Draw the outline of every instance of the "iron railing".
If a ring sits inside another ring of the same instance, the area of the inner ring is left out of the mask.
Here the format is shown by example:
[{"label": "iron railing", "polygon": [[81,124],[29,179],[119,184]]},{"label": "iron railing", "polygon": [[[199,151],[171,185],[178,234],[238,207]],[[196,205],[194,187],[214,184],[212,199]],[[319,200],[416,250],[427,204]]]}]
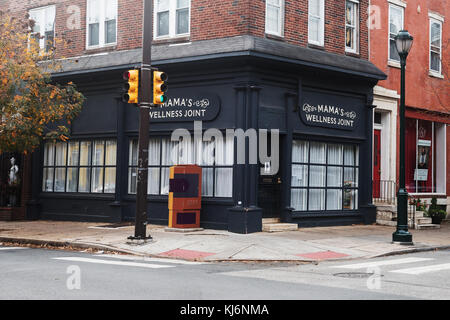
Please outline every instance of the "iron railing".
[{"label": "iron railing", "polygon": [[396,197],[397,189],[397,185],[395,181],[387,180],[373,180],[373,203],[380,203],[394,205],[396,204],[397,196]]}]

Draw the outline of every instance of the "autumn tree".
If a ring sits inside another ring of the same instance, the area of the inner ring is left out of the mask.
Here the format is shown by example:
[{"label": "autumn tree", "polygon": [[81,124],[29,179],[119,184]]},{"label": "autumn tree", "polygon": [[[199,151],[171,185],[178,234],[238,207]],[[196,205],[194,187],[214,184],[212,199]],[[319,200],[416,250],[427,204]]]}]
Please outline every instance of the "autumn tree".
[{"label": "autumn tree", "polygon": [[[40,144],[43,139],[52,139],[67,140],[69,132],[68,126],[81,110],[84,98],[72,83],[58,84],[52,82],[50,70],[58,70],[58,61],[55,57],[56,52],[55,45],[47,46],[43,50],[39,45],[40,35],[32,33],[34,22],[26,16],[22,19],[15,18],[6,13],[0,11],[0,149],[0,154],[4,152],[14,152],[27,153],[31,152]],[[52,41],[57,43],[58,39]]]}]

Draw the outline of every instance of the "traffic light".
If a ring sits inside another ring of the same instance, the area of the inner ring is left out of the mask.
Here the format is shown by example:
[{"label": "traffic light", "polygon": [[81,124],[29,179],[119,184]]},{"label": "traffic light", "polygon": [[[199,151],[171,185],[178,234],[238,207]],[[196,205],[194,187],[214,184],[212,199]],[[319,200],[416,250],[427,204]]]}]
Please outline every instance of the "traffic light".
[{"label": "traffic light", "polygon": [[123,77],[123,78],[126,82],[124,85],[124,93],[122,98],[125,103],[135,104],[138,103],[139,80],[139,70],[129,70],[124,72]]},{"label": "traffic light", "polygon": [[157,105],[161,105],[165,103],[167,99],[165,95],[165,93],[168,89],[168,85],[164,82],[168,80],[168,77],[166,73],[159,71],[154,71],[153,74],[153,104]]}]

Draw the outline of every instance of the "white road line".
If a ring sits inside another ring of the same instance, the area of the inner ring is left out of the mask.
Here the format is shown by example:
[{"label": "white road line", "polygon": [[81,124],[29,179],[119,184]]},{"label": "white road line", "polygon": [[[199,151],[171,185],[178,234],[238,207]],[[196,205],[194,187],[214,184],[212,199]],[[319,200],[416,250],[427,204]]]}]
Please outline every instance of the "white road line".
[{"label": "white road line", "polygon": [[433,258],[402,258],[404,259],[399,259],[387,260],[372,262],[345,265],[341,266],[330,266],[333,268],[338,268],[357,269],[382,266],[393,265],[410,263],[427,261],[434,260]]},{"label": "white road line", "polygon": [[390,272],[395,273],[400,273],[407,274],[416,275],[424,273],[439,271],[444,270],[450,270],[450,262],[445,264],[429,265],[427,266],[411,268],[395,270],[390,271]]},{"label": "white road line", "polygon": [[125,255],[103,254],[98,254],[93,256],[98,257],[113,258],[123,260],[141,261],[152,262],[159,262],[168,263],[179,264],[192,265],[196,265],[205,264],[201,262],[185,261],[186,260],[173,259],[155,258],[149,257],[135,256]]},{"label": "white road line", "polygon": [[176,266],[162,265],[143,263],[130,262],[118,261],[108,260],[96,259],[77,257],[59,257],[57,258],[53,258],[51,259],[60,260],[78,262],[94,263],[99,264],[119,265],[122,266],[140,267],[147,268],[171,268]]},{"label": "white road line", "polygon": [[26,249],[30,249],[26,247],[0,247],[0,250],[17,250]]}]

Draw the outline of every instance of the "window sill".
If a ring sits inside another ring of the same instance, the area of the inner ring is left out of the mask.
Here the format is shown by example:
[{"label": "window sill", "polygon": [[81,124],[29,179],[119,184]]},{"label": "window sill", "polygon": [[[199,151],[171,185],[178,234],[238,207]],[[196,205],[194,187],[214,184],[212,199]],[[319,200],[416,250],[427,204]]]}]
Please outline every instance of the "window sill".
[{"label": "window sill", "polygon": [[408,193],[408,195],[415,198],[422,197],[434,197],[445,198],[448,196],[444,193],[433,193],[429,192],[431,193]]},{"label": "window sill", "polygon": [[360,58],[360,53],[359,53],[356,51],[345,50],[345,54],[346,56],[350,56],[356,58]]},{"label": "window sill", "polygon": [[114,199],[115,195],[114,193],[107,193],[109,194],[101,193],[80,193],[58,192],[44,192],[44,191],[40,193],[40,197],[44,199],[53,198],[79,199],[81,200],[88,199],[109,200]]},{"label": "window sill", "polygon": [[91,47],[87,47],[85,51],[83,52],[86,54],[93,54],[106,52],[115,51],[117,48],[117,44],[110,44],[112,45],[99,46]]},{"label": "window sill", "polygon": [[441,79],[444,79],[444,76],[443,75],[436,72],[430,70],[429,72],[429,76]]},{"label": "window sill", "polygon": [[285,40],[283,36],[278,35],[269,33],[265,33],[265,37],[268,39],[276,40],[280,41],[284,41]]},{"label": "window sill", "polygon": [[400,70],[401,66],[400,62],[395,61],[391,60],[388,60],[388,66],[396,68],[399,68]]},{"label": "window sill", "polygon": [[158,45],[159,44],[174,44],[186,42],[190,42],[190,38],[189,34],[184,36],[167,37],[161,38],[157,38],[152,41],[152,44]]},{"label": "window sill", "polygon": [[308,48],[316,49],[321,50],[325,50],[325,49],[324,45],[321,45],[312,43],[308,43]]}]

